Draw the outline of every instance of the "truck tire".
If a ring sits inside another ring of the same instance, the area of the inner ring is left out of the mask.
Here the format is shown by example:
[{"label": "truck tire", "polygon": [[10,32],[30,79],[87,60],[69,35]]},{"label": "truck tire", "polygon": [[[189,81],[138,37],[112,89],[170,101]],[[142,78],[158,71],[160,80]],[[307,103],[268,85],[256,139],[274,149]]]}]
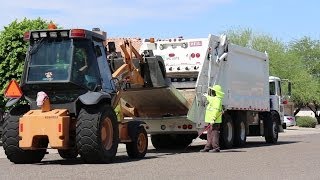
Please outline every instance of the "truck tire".
[{"label": "truck tire", "polygon": [[153,145],[157,150],[168,149],[180,149],[185,148],[191,143],[193,139],[197,137],[197,135],[189,134],[157,134],[155,135],[151,135],[151,141]]},{"label": "truck tire", "polygon": [[76,159],[78,155],[78,151],[75,149],[58,149],[58,152],[61,158],[69,160],[70,159]]},{"label": "truck tire", "polygon": [[103,105],[100,107],[94,106],[86,107],[82,108],[79,113],[76,126],[76,145],[79,153],[82,159],[87,163],[108,163],[112,162],[116,155],[119,141],[119,129],[117,119],[114,110],[108,105]]},{"label": "truck tire", "polygon": [[[19,147],[19,118],[24,114],[29,111],[30,107],[27,105],[22,105],[13,108],[5,119],[5,121],[3,125],[3,133],[2,137],[3,147],[6,155],[9,160],[14,163],[18,164],[37,163],[41,161],[45,155],[46,151],[46,149],[34,150],[24,150]],[[47,147],[48,144],[47,140],[46,142],[42,142],[42,147]]]},{"label": "truck tire", "polygon": [[151,135],[151,141],[155,149],[159,150],[164,149],[165,149],[169,148],[172,140],[168,134],[155,134]]},{"label": "truck tire", "polygon": [[234,131],[234,146],[239,147],[243,147],[245,145],[246,141],[246,124],[244,120],[239,118],[240,119],[236,119],[236,121],[234,123],[235,126]]},{"label": "truck tire", "polygon": [[220,129],[220,141],[221,147],[226,149],[231,148],[232,148],[234,139],[234,126],[233,122],[231,118],[232,117],[227,114],[224,114],[222,118],[223,118]]},{"label": "truck tire", "polygon": [[132,142],[126,144],[126,148],[128,156],[131,158],[141,158],[145,157],[146,151],[147,153],[148,145],[148,138],[147,133],[143,126],[140,126],[136,132],[135,136],[132,138]]},{"label": "truck tire", "polygon": [[273,144],[277,143],[278,139],[279,128],[278,125],[279,119],[276,113],[277,112],[272,111],[269,116],[269,118],[266,118],[264,122],[265,127],[264,130],[266,134],[265,137],[266,142],[269,143]]},{"label": "truck tire", "polygon": [[185,148],[191,143],[193,139],[197,137],[197,135],[189,134],[177,134],[175,137],[175,141],[174,143],[176,148],[178,149]]}]

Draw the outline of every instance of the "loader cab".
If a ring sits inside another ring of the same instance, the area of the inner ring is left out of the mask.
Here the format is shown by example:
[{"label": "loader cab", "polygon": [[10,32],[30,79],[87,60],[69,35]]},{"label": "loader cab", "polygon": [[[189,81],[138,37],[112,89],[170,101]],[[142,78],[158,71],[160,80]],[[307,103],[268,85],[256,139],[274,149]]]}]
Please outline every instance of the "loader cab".
[{"label": "loader cab", "polygon": [[[105,37],[94,32],[81,29],[61,30],[54,30],[29,31],[23,37],[30,42],[30,46],[28,50],[26,60],[21,87],[25,95],[30,97],[33,99],[38,91],[45,91],[50,93],[59,94],[68,94],[67,96],[61,97],[62,101],[73,101],[80,95],[90,91],[97,91],[103,89],[106,91],[113,91],[113,86],[111,80],[111,72],[107,65],[106,57],[103,44]],[[58,94],[57,98],[50,98],[53,101],[58,98]]]}]

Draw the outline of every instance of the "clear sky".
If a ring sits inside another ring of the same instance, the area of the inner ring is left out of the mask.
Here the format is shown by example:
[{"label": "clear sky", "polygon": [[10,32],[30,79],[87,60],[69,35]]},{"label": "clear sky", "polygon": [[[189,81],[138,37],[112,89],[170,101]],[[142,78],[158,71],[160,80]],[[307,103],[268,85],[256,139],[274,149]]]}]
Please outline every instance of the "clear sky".
[{"label": "clear sky", "polygon": [[92,29],[92,27],[98,27],[107,32],[109,37],[140,37],[147,38],[151,37],[160,38],[165,38],[183,36],[186,38],[197,37],[207,37],[208,33],[217,34],[233,28],[250,28],[255,32],[260,32],[265,33],[284,41],[288,41],[299,38],[303,36],[310,36],[315,39],[320,39],[320,0],[307,0],[303,1],[299,0],[126,0],[28,0],[2,0],[0,7],[0,29],[7,25],[15,19],[21,20],[24,16],[31,19],[39,17],[48,20],[52,20],[59,25],[65,28],[81,28]]}]

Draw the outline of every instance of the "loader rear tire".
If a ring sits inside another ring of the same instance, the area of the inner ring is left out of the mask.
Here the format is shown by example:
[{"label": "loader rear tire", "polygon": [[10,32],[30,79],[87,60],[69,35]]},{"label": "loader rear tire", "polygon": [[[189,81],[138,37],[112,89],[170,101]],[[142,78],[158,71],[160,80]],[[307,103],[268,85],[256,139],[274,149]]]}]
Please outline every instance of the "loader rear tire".
[{"label": "loader rear tire", "polygon": [[111,106],[107,105],[102,105],[101,107],[93,106],[81,108],[76,125],[76,145],[79,153],[82,159],[87,163],[108,163],[112,162],[116,155],[119,141],[119,129],[116,115],[114,111]]},{"label": "loader rear tire", "polygon": [[234,135],[234,125],[231,116],[227,115],[229,114],[224,114],[222,118],[223,118],[220,129],[220,143],[222,148],[228,149],[233,147]]},{"label": "loader rear tire", "polygon": [[145,155],[147,151],[148,147],[148,138],[147,133],[143,126],[140,126],[135,135],[136,136],[132,138],[132,142],[126,144],[126,148],[128,156],[131,158],[143,158]]},{"label": "loader rear tire", "polygon": [[[45,155],[46,151],[46,149],[34,150],[24,150],[19,147],[19,118],[24,114],[30,110],[28,109],[30,109],[28,105],[22,105],[13,108],[5,119],[5,121],[3,125],[3,132],[2,137],[3,147],[6,155],[8,159],[12,162],[16,164],[25,164],[36,163],[41,162],[41,161]],[[42,144],[43,148],[47,148],[46,147],[48,143],[47,141],[39,144]]]}]

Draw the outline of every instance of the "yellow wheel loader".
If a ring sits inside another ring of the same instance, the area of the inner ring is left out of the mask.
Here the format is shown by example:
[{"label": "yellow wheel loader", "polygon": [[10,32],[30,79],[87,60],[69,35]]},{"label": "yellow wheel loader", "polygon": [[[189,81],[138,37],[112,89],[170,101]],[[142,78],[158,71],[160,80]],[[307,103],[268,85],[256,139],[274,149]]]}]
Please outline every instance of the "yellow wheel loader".
[{"label": "yellow wheel loader", "polygon": [[[128,53],[124,44],[121,48],[125,51],[125,56],[117,69],[111,68],[111,63],[107,58],[107,50],[104,44],[106,37],[99,32],[80,29],[52,29],[31,31],[24,33],[24,39],[30,42],[25,61],[24,71],[20,84],[12,80],[4,95],[9,98],[7,106],[13,106],[4,120],[2,141],[7,158],[14,163],[37,163],[41,161],[49,148],[57,149],[61,157],[65,159],[75,158],[79,155],[87,163],[109,163],[116,157],[118,143],[126,143],[128,156],[132,158],[143,158],[147,152],[148,140],[144,122],[135,120],[123,120],[122,113],[135,115],[135,108],[124,108],[121,104],[122,93],[129,88],[143,89],[150,88],[155,81],[150,78],[152,72],[149,67],[152,63],[163,66],[161,59],[152,57],[141,57],[134,48]],[[133,54],[137,57],[139,69],[135,66],[132,60]],[[29,103],[20,106],[22,100]]]}]

